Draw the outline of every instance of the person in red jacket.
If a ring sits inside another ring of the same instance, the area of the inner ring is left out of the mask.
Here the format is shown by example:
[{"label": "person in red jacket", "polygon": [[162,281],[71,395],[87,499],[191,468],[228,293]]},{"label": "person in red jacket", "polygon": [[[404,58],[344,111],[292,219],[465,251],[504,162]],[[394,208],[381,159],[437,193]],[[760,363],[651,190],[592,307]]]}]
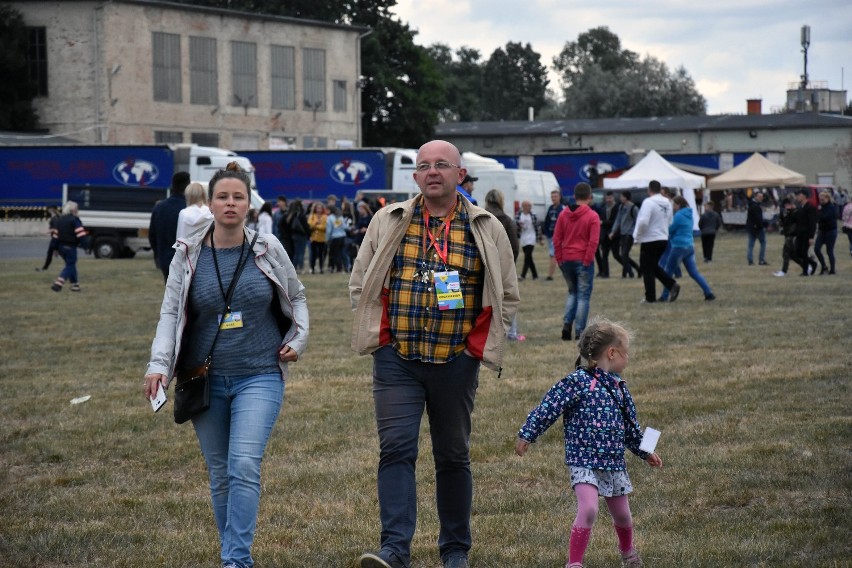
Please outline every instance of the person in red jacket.
[{"label": "person in red jacket", "polygon": [[572,326],[576,333],[578,339],[585,328],[588,317],[591,296],[593,287],[595,252],[599,244],[601,223],[598,215],[590,206],[592,198],[590,184],[578,183],[574,190],[575,205],[568,206],[559,215],[553,237],[555,258],[568,286],[568,293],[562,331],[562,340],[572,340]]}]

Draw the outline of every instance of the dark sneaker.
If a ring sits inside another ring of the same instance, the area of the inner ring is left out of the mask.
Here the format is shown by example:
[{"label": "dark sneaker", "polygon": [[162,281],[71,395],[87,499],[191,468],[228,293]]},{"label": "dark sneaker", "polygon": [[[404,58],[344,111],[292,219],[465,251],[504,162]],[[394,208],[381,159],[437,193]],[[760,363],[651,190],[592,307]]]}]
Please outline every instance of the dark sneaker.
[{"label": "dark sneaker", "polygon": [[716,296],[714,294],[710,294],[705,296],[705,301],[714,301],[716,300]]},{"label": "dark sneaker", "polygon": [[62,288],[62,285],[55,283],[51,285],[51,290],[53,290],[55,292],[61,292]]},{"label": "dark sneaker", "polygon": [[571,337],[572,333],[572,326],[569,324],[563,325],[563,326],[561,334],[561,337],[563,341],[569,341],[573,338]]},{"label": "dark sneaker", "polygon": [[553,281],[553,277],[552,276],[548,276],[544,279],[547,281]]},{"label": "dark sneaker", "polygon": [[443,564],[444,568],[469,568],[469,564],[466,556],[456,555],[448,558]]},{"label": "dark sneaker", "polygon": [[675,282],[670,291],[669,300],[669,302],[674,302],[678,297],[680,290],[680,285],[676,282]]},{"label": "dark sneaker", "polygon": [[399,561],[393,553],[382,551],[377,554],[371,553],[365,553],[358,558],[358,564],[359,568],[405,568],[405,565],[400,561]]},{"label": "dark sneaker", "polygon": [[760,260],[759,265],[764,266],[766,266],[770,264],[765,261],[761,261]]}]

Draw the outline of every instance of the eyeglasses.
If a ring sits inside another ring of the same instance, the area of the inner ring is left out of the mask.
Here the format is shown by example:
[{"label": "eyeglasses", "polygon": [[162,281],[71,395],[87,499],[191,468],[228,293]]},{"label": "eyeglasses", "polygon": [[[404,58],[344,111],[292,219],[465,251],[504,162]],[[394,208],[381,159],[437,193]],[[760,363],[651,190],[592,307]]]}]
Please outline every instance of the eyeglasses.
[{"label": "eyeglasses", "polygon": [[452,168],[458,168],[461,166],[445,161],[438,161],[433,164],[427,163],[421,163],[417,164],[415,168],[418,173],[425,173],[429,171],[432,167],[439,171],[443,171],[448,170]]}]

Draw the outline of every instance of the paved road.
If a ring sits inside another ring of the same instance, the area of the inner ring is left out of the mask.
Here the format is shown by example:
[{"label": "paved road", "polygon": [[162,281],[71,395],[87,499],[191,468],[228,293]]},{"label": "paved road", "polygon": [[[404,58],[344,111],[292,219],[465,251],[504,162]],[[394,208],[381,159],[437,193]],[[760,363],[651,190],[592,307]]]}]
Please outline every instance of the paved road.
[{"label": "paved road", "polygon": [[44,260],[50,240],[46,237],[2,237],[0,240],[0,259],[4,260],[17,259],[31,259],[35,261]]},{"label": "paved road", "polygon": [[[0,237],[0,260],[17,260],[31,259],[40,266],[39,262],[43,262],[46,254],[49,243],[49,239],[44,236],[40,237]],[[146,257],[151,257],[151,251],[140,251],[136,254],[138,258]],[[79,253],[83,254],[82,249]]]}]

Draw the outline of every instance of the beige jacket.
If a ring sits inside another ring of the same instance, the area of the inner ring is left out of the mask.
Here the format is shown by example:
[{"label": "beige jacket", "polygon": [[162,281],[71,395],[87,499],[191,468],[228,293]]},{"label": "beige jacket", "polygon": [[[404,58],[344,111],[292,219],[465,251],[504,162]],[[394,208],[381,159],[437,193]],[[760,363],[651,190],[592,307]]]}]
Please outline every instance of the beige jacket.
[{"label": "beige jacket", "polygon": [[[349,283],[350,297],[355,316],[353,321],[351,346],[359,355],[369,354],[380,348],[379,339],[383,312],[382,290],[388,280],[392,260],[412,219],[416,197],[404,202],[386,206],[377,212],[370,224],[353,266]],[[511,247],[504,228],[493,215],[463,199],[462,203],[470,218],[470,227],[484,266],[484,276],[482,306],[491,308],[492,316],[483,354],[483,364],[496,371],[501,369],[507,330],[520,302],[516,271]]]}]

